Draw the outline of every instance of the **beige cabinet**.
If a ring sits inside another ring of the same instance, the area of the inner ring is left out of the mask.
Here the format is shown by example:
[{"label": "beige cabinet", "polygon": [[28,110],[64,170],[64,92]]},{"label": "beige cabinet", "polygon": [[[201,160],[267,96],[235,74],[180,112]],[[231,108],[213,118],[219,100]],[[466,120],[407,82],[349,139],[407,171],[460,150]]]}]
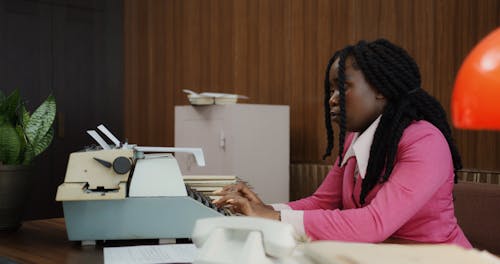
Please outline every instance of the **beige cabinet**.
[{"label": "beige cabinet", "polygon": [[230,104],[226,105],[189,106],[175,106],[175,147],[202,147],[206,162],[206,167],[198,167],[191,154],[175,153],[183,175],[235,175],[249,183],[264,201],[268,203],[285,202],[289,201],[289,181],[290,133],[289,106],[275,105]]}]

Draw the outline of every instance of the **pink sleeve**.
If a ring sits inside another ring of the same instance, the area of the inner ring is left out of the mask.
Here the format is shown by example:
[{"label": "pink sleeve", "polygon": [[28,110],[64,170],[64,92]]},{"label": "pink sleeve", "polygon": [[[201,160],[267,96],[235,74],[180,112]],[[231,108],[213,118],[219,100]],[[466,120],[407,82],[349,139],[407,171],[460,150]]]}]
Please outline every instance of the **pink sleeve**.
[{"label": "pink sleeve", "polygon": [[[331,169],[323,181],[313,195],[299,200],[287,203],[293,210],[298,210],[331,209],[340,209],[342,205],[342,185],[344,169],[339,167],[339,158],[337,157]],[[349,133],[346,137],[343,153],[345,154],[354,137],[354,133]]]},{"label": "pink sleeve", "polygon": [[[366,242],[381,242],[393,234],[425,205],[450,175],[453,171],[451,156],[447,142],[438,129],[432,126],[416,126],[418,129],[406,129],[399,144],[396,160],[396,164],[388,181],[383,185],[370,203],[366,206],[361,208],[344,210],[310,210],[304,212],[304,224],[307,235],[314,239],[321,239]],[[322,190],[316,195],[298,204],[315,204],[324,209],[323,197],[327,192]],[[339,196],[337,187],[333,192],[329,192],[330,196]],[[330,180],[333,185],[334,180]]]},{"label": "pink sleeve", "polygon": [[336,209],[341,207],[342,183],[343,168],[338,168],[338,157],[332,168],[327,175],[320,186],[313,195],[296,201],[290,202],[287,204],[294,210],[302,210],[325,209]]}]

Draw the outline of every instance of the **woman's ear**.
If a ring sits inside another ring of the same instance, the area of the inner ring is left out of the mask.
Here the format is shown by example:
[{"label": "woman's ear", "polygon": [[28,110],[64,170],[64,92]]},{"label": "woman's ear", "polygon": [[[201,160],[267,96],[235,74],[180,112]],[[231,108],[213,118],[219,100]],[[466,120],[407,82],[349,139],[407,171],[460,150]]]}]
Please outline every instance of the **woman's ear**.
[{"label": "woman's ear", "polygon": [[385,97],[382,93],[378,92],[377,91],[376,98],[377,99],[385,99]]}]

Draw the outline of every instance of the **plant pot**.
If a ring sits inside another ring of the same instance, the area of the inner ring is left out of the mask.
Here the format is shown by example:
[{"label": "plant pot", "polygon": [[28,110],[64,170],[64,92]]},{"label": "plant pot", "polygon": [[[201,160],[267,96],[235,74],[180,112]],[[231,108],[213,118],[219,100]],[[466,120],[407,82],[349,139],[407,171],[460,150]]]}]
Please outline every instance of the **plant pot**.
[{"label": "plant pot", "polygon": [[0,165],[0,231],[16,231],[21,225],[23,217],[25,206],[31,190],[32,178],[32,166],[12,165]]}]

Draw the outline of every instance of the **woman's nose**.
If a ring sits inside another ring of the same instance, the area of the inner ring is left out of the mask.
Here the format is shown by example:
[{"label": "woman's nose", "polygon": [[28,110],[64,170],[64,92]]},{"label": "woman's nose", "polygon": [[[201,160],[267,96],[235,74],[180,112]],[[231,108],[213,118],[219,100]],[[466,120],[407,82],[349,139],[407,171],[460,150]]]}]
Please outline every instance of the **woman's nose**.
[{"label": "woman's nose", "polygon": [[339,92],[338,90],[334,90],[333,94],[332,92],[329,100],[330,107],[333,107],[338,105],[339,103]]}]

